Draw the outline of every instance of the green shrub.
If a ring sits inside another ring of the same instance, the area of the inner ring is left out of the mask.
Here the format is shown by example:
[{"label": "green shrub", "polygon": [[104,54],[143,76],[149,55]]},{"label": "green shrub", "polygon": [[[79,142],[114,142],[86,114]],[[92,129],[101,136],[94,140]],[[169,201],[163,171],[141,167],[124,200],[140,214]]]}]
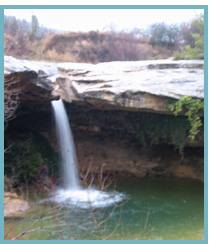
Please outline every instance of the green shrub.
[{"label": "green shrub", "polygon": [[57,156],[45,138],[40,135],[36,134],[31,134],[30,136],[23,138],[19,138],[12,142],[11,147],[9,151],[5,156],[5,173],[8,177],[12,179],[13,183],[18,185],[24,183],[32,184],[36,183],[37,177],[39,177],[39,170],[42,166],[46,165],[49,170],[51,175],[58,173],[57,164]]},{"label": "green shrub", "polygon": [[196,99],[188,96],[184,96],[181,98],[176,102],[169,104],[169,108],[176,116],[182,114],[184,114],[187,118],[189,122],[190,126],[188,138],[192,141],[195,141],[196,137],[200,131],[203,126],[202,120],[203,116],[204,102],[202,99]]},{"label": "green shrub", "polygon": [[184,47],[183,47],[182,51],[176,52],[174,55],[176,60],[177,59],[204,59],[204,21],[203,16],[201,16],[193,20],[187,32],[187,35],[188,39],[183,40],[186,42]]},{"label": "green shrub", "polygon": [[148,118],[143,118],[143,122],[142,122],[140,130],[138,132],[138,139],[140,143],[141,144],[146,147],[147,146],[162,144],[171,144],[175,146],[179,151],[181,153],[185,145],[187,138],[187,133],[189,129],[189,124],[187,120],[184,116],[174,117],[176,116],[166,115],[150,115],[146,117]]}]

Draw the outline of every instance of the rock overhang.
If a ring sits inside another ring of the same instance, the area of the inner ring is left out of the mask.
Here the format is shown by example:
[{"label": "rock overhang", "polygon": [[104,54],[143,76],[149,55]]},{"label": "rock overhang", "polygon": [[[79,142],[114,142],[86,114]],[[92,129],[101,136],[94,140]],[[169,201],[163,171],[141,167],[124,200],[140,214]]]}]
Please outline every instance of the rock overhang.
[{"label": "rock overhang", "polygon": [[38,77],[36,85],[51,92],[49,96],[55,97],[59,96],[67,102],[75,101],[76,103],[85,104],[95,107],[100,107],[106,109],[116,109],[140,111],[147,111],[161,113],[171,113],[168,109],[168,102],[171,100],[177,100],[185,95],[199,99],[204,99],[204,83],[203,60],[180,60],[176,61],[171,59],[161,60],[135,61],[118,61],[94,64],[82,63],[54,63],[42,61],[36,61],[20,60],[9,56],[5,56],[4,63],[4,71],[5,77],[13,73],[34,71]]}]

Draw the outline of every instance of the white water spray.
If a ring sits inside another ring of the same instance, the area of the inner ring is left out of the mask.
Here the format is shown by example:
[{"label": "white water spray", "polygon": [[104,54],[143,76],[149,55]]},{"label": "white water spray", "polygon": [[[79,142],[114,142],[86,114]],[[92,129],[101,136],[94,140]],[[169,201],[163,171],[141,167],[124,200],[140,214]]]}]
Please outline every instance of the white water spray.
[{"label": "white water spray", "polygon": [[58,136],[61,157],[64,183],[64,188],[67,189],[71,189],[75,190],[80,189],[79,176],[78,174],[77,163],[76,151],[73,138],[72,132],[70,128],[68,117],[63,103],[61,99],[57,101],[52,101],[52,105],[56,122],[57,138]]},{"label": "white water spray", "polygon": [[82,208],[98,208],[107,207],[119,202],[124,199],[124,194],[116,192],[106,192],[100,191],[94,188],[84,189],[80,186],[80,182],[77,161],[75,146],[71,129],[69,123],[68,117],[63,103],[61,99],[57,101],[52,101],[52,107],[53,107],[56,124],[57,134],[61,155],[63,172],[64,186],[62,189],[57,190],[53,196],[47,201],[52,201],[56,202],[60,204],[65,204],[71,206],[76,206]]}]

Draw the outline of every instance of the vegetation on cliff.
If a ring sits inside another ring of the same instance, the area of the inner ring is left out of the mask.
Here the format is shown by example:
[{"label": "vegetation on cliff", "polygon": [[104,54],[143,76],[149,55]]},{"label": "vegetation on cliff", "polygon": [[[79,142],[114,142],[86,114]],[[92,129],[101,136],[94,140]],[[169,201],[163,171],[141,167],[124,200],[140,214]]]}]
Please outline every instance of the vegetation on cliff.
[{"label": "vegetation on cliff", "polygon": [[191,97],[185,96],[184,96],[181,98],[176,102],[171,103],[169,106],[169,108],[176,116],[180,114],[184,114],[186,116],[190,126],[188,134],[188,138],[192,141],[195,141],[196,137],[201,131],[201,130],[203,127],[203,117],[204,103],[203,99],[196,99]]},{"label": "vegetation on cliff", "polygon": [[57,176],[58,172],[58,159],[57,155],[51,147],[47,140],[41,135],[37,133],[31,133],[23,136],[13,139],[8,137],[6,139],[6,146],[7,150],[5,154],[5,162],[6,160],[5,169],[5,173],[10,179],[12,185],[15,186],[26,184],[35,186],[40,182],[42,174],[53,177]]},{"label": "vegetation on cliff", "polygon": [[155,116],[150,116],[143,120],[143,124],[138,132],[138,139],[141,144],[146,147],[149,147],[153,145],[167,144],[171,144],[175,146],[174,147],[178,149],[182,155],[183,149],[187,143],[187,137],[189,129],[189,124],[185,117],[184,116],[172,117],[174,116],[157,115],[153,115]]}]

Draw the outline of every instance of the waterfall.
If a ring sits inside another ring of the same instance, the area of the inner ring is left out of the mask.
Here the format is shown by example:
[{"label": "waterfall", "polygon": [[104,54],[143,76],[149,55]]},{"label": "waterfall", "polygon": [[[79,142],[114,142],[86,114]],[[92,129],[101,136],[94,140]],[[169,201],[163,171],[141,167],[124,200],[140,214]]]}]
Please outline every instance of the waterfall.
[{"label": "waterfall", "polygon": [[78,173],[76,151],[74,142],[73,137],[72,131],[69,124],[69,120],[63,103],[61,99],[56,101],[52,101],[52,105],[54,113],[56,125],[57,135],[61,157],[62,162],[62,168],[64,184],[64,188],[67,189],[74,189],[72,190],[80,189],[79,172]]},{"label": "waterfall", "polygon": [[92,187],[84,189],[80,184],[77,159],[74,141],[67,114],[62,100],[60,100],[51,102],[53,108],[56,125],[57,135],[61,157],[62,175],[64,182],[63,188],[59,188],[49,199],[40,201],[41,202],[51,201],[56,202],[59,204],[64,204],[68,206],[76,207],[81,208],[97,208],[108,207],[123,200],[126,196],[124,194],[113,191],[114,192],[106,192],[95,189],[97,188]]}]

